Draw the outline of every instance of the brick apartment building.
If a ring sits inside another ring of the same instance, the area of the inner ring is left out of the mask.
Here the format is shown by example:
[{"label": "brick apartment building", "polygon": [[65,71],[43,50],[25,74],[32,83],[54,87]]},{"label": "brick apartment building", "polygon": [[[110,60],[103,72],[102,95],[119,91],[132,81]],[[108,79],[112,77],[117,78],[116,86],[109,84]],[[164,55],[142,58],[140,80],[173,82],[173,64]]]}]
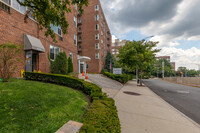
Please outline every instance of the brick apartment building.
[{"label": "brick apartment building", "polygon": [[59,52],[66,52],[67,57],[71,56],[73,61],[74,67],[74,71],[77,72],[78,70],[78,63],[77,58],[78,54],[77,49],[77,16],[78,12],[76,6],[72,6],[72,13],[65,15],[69,23],[69,27],[68,30],[69,34],[63,35],[60,27],[55,26],[51,25],[52,28],[56,34],[57,43],[53,42],[51,38],[44,36],[44,31],[40,31],[37,23],[32,16],[29,16],[26,24],[24,21],[24,15],[27,9],[27,8],[19,5],[16,0],[0,0],[0,44],[7,42],[9,42],[23,46],[22,47],[23,55],[21,55],[21,61],[18,65],[15,76],[19,76],[21,70],[31,71],[38,70],[42,72],[50,72],[50,64],[48,58],[48,54],[50,54],[50,57],[53,61]]},{"label": "brick apartment building", "polygon": [[171,62],[170,60],[170,56],[160,56],[155,58],[157,58],[157,60],[164,59],[165,59],[170,62],[170,63],[172,67],[173,71],[175,71],[175,62]]},{"label": "brick apartment building", "polygon": [[115,41],[116,42],[112,43],[112,55],[114,55],[114,56],[117,60],[117,56],[119,53],[119,48],[124,46],[126,44],[127,40],[125,40],[119,41],[119,39],[115,39]]},{"label": "brick apartment building", "polygon": [[[109,52],[111,48],[111,44],[112,40],[110,30],[108,26],[107,22],[102,9],[101,4],[99,0],[90,0],[89,3],[88,7],[84,8],[84,14],[78,16],[78,54],[84,56],[90,57],[92,61],[87,62],[87,72],[100,73],[105,64],[105,59],[108,50]],[[83,64],[81,64],[81,69],[83,68]]]}]

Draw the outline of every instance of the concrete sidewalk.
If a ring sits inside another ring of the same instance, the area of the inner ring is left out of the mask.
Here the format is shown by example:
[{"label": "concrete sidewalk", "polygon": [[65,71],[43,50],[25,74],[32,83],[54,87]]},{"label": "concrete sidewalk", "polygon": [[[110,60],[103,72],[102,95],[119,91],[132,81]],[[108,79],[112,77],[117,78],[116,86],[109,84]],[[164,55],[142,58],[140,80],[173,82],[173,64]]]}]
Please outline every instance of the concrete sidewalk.
[{"label": "concrete sidewalk", "polygon": [[[122,131],[122,133],[200,133],[200,126],[180,112],[163,100],[149,89],[150,88],[144,87],[138,87],[135,81],[129,81],[114,97],[118,111],[119,118],[121,123]],[[128,94],[132,92],[140,94],[142,95],[132,95]]]}]

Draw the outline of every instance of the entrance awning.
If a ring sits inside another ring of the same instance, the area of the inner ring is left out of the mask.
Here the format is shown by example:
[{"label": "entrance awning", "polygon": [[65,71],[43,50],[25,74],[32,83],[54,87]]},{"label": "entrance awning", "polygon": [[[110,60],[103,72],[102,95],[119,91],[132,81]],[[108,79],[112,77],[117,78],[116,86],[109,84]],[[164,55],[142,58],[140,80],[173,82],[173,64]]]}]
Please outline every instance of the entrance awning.
[{"label": "entrance awning", "polygon": [[82,56],[78,56],[78,60],[80,60],[80,62],[86,62],[91,60],[91,58],[90,57]]},{"label": "entrance awning", "polygon": [[39,39],[29,35],[25,34],[24,35],[24,50],[33,50],[41,52],[45,52],[45,48],[44,47]]}]

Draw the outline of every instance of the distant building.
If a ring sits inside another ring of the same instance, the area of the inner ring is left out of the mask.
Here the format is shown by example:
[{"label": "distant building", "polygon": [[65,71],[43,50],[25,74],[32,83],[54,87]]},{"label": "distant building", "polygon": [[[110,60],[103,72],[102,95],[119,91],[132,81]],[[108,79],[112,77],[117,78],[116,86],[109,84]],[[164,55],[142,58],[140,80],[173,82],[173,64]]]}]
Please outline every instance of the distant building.
[{"label": "distant building", "polygon": [[[90,57],[92,61],[87,62],[87,71],[89,72],[96,73],[100,73],[104,67],[105,63],[105,59],[108,51],[111,51],[112,38],[110,30],[101,5],[100,0],[91,0],[89,3],[88,7],[84,7],[84,12],[83,14],[78,16],[78,54],[84,56]],[[81,63],[81,72],[83,67]]]},{"label": "distant building", "polygon": [[170,62],[171,65],[174,71],[175,71],[175,62]]},{"label": "distant building", "polygon": [[157,58],[157,60],[164,59],[165,59],[170,62],[170,56],[160,56],[155,58]]},{"label": "distant building", "polygon": [[170,56],[160,56],[155,58],[158,60],[163,59],[165,59],[170,62],[170,63],[172,67],[173,71],[175,71],[175,62],[171,62],[170,60]]},{"label": "distant building", "polygon": [[111,47],[112,51],[112,56],[113,54],[116,59],[117,57],[117,56],[119,53],[119,48],[124,46],[126,43],[127,42],[129,41],[125,40],[119,41],[119,39],[115,39],[115,41],[116,42],[112,43],[112,49]]}]

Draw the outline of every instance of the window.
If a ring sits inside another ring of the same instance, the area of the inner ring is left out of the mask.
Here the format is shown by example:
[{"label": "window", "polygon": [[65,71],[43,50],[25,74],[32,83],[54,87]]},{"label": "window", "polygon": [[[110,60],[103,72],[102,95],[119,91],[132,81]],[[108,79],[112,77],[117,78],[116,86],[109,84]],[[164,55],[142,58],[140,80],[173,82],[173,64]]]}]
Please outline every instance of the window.
[{"label": "window", "polygon": [[32,19],[36,20],[34,16],[33,15],[33,9],[29,8],[27,9],[30,11],[29,16],[29,18],[33,18]]},{"label": "window", "polygon": [[112,52],[113,55],[115,55],[115,52]]},{"label": "window", "polygon": [[104,49],[101,49],[102,55],[104,53]]},{"label": "window", "polygon": [[95,59],[99,59],[99,53],[96,53],[95,55]]},{"label": "window", "polygon": [[62,36],[62,30],[60,26],[56,26],[52,24],[51,25],[51,30],[55,31],[53,32],[59,35],[60,36]]},{"label": "window", "polygon": [[99,5],[95,5],[95,11],[98,11],[99,9]]},{"label": "window", "polygon": [[101,34],[103,37],[103,32],[101,30]]},{"label": "window", "polygon": [[103,44],[103,40],[101,40],[102,45]]},{"label": "window", "polygon": [[74,26],[77,27],[77,19],[74,15]]},{"label": "window", "polygon": [[116,52],[116,54],[119,54],[119,52]]},{"label": "window", "polygon": [[97,15],[99,14],[95,15],[95,20],[98,21],[99,19],[99,15]]},{"label": "window", "polygon": [[95,46],[96,49],[100,49],[99,44],[100,43],[96,43]]},{"label": "window", "polygon": [[55,60],[56,57],[59,52],[60,52],[60,48],[58,47],[56,47],[52,45],[50,45],[50,59]]},{"label": "window", "polygon": [[9,1],[11,0],[1,0],[4,2],[8,4],[9,6],[11,2]]},{"label": "window", "polygon": [[79,41],[83,40],[82,39],[81,35],[80,37],[79,35]]},{"label": "window", "polygon": [[82,21],[82,19],[80,17],[78,20],[78,23],[81,23]]},{"label": "window", "polygon": [[74,34],[74,45],[78,46],[77,45],[77,36],[78,35]]},{"label": "window", "polygon": [[96,34],[95,37],[96,40],[99,40],[99,34]]},{"label": "window", "polygon": [[103,23],[101,23],[101,27],[103,28]]},{"label": "window", "polygon": [[77,11],[77,4],[75,4],[74,7]]},{"label": "window", "polygon": [[118,51],[120,50],[116,49],[117,52],[120,52]]},{"label": "window", "polygon": [[95,26],[96,30],[99,30],[99,24],[96,24],[96,28]]},{"label": "window", "polygon": [[69,56],[72,60],[73,63],[73,53],[71,51]]},{"label": "window", "polygon": [[80,33],[82,31],[81,27],[79,27],[78,30]]},{"label": "window", "polygon": [[3,10],[9,13],[10,13],[10,2],[8,1],[2,0],[6,3],[4,3],[0,1],[0,11],[2,9]]},{"label": "window", "polygon": [[[17,10],[24,14],[26,13],[26,7],[20,5],[17,1],[18,0],[12,0],[12,7]],[[7,1],[9,0],[4,0]],[[20,0],[22,1],[24,0]]]},{"label": "window", "polygon": [[115,50],[116,49],[112,49],[113,53]]}]

